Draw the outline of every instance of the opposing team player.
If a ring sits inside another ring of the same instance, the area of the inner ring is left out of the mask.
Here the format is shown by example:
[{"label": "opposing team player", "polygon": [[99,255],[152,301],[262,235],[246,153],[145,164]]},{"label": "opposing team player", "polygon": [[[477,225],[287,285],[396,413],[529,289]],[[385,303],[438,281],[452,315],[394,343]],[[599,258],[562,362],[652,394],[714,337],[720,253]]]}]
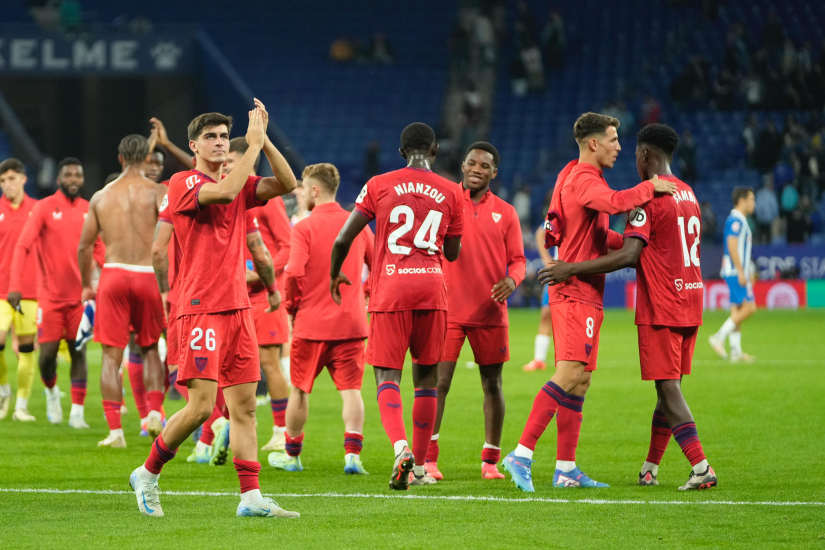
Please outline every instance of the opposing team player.
[{"label": "opposing team player", "polygon": [[[98,445],[102,447],[124,448],[126,443],[121,423],[122,382],[118,373],[132,329],[145,367],[142,374],[148,403],[147,432],[154,438],[161,433],[165,374],[158,350],[158,341],[164,327],[164,312],[151,263],[152,234],[156,224],[160,205],[166,194],[166,187],[144,177],[144,163],[150,150],[145,137],[134,134],[124,137],[118,148],[118,157],[123,169],[120,177],[106,186],[92,197],[79,244],[78,257],[83,288],[83,300],[96,300],[96,317],[94,340],[102,344],[101,391],[104,409],[110,432]],[[106,247],[106,261],[101,272],[97,293],[92,287],[92,255],[94,243],[100,233]]]},{"label": "opposing team player", "polygon": [[[17,394],[12,419],[18,421],[34,421],[35,417],[28,412],[28,401],[35,371],[34,340],[36,332],[37,290],[37,274],[36,255],[31,253],[24,264],[19,309],[15,310],[5,299],[0,299],[0,419],[6,418],[12,395],[7,376],[7,369],[4,350],[8,332],[13,324],[18,341]],[[24,193],[24,186],[27,180],[23,163],[14,157],[0,162],[0,189],[2,193],[0,200],[0,296],[7,297],[9,288],[9,273],[16,242],[37,201]]]},{"label": "opposing team player", "polygon": [[[541,307],[540,320],[538,330],[534,340],[534,358],[522,368],[525,372],[529,372],[539,370],[546,370],[546,360],[552,338],[552,322],[550,306],[549,287],[545,285],[542,287],[541,300]],[[535,238],[538,253],[543,265],[547,265],[553,259],[549,251],[544,246],[545,232],[544,223],[536,229]]]},{"label": "opposing team player", "polygon": [[502,371],[504,363],[509,360],[509,324],[506,300],[524,279],[526,267],[520,223],[514,208],[489,190],[490,181],[496,177],[500,160],[498,151],[488,142],[475,142],[468,148],[462,166],[463,176],[463,251],[458,260],[444,265],[448,302],[446,342],[438,366],[438,410],[426,465],[427,473],[436,480],[443,477],[437,466],[441,422],[459,354],[466,338],[470,343],[479,371],[484,394],[485,442],[481,451],[482,479],[504,479],[496,467],[501,455],[500,445],[505,409],[502,387]]},{"label": "opposing team player", "polygon": [[[257,344],[242,267],[246,210],[265,204],[267,200],[291,191],[294,187],[294,177],[283,179],[250,177],[255,160],[262,148],[273,166],[281,162],[282,156],[266,137],[267,114],[261,103],[250,112],[247,136],[250,147],[232,173],[224,178],[222,172],[228,150],[232,118],[216,113],[199,115],[189,124],[190,149],[195,153],[197,169],[176,174],[171,178],[167,197],[161,208],[171,210],[172,221],[182,252],[178,283],[178,309],[180,360],[177,384],[188,385],[189,401],[183,409],[171,417],[161,434],[156,438],[147,461],[131,473],[130,480],[140,512],[150,516],[162,516],[157,481],[163,465],[174,457],[178,447],[213,411],[218,386],[223,388],[230,415],[232,450],[241,488],[241,501],[237,509],[238,516],[295,517],[299,514],[284,511],[271,499],[262,497],[258,484],[257,440],[255,430],[255,388],[260,375],[256,358]],[[271,293],[272,309],[279,305],[278,293]],[[274,278],[263,281],[270,289],[274,284]]]},{"label": "opposing team player", "polygon": [[[534,492],[531,474],[532,457],[536,444],[550,421],[557,412],[557,458],[553,487],[607,487],[589,478],[576,466],[576,451],[582,424],[584,398],[597,365],[600,329],[603,317],[604,275],[574,277],[549,295],[553,326],[556,372],[538,393],[516,450],[505,457],[504,466],[511,474],[516,485],[524,491]],[[559,245],[558,257],[565,261],[579,261],[596,258],[622,246],[621,234],[609,231],[609,214],[626,212],[651,200],[657,191],[673,193],[676,185],[664,180],[646,181],[629,190],[618,192],[610,190],[605,181],[603,170],[612,167],[621,148],[617,136],[618,120],[601,114],[585,113],[574,124],[574,135],[580,150],[579,159],[568,164],[557,179],[546,224],[546,246]]]},{"label": "opposing team player", "polygon": [[727,359],[728,355],[725,349],[725,341],[730,340],[730,362],[752,362],[755,358],[742,351],[741,340],[741,324],[757,311],[751,280],[753,276],[751,259],[752,233],[747,218],[755,211],[755,195],[753,189],[748,187],[735,187],[732,198],[734,207],[726,221],[724,229],[724,256],[720,275],[727,283],[729,290],[731,313],[718,332],[709,337],[709,344],[721,358]]},{"label": "opposing team player", "polygon": [[[283,451],[285,443],[285,413],[289,396],[289,388],[281,367],[283,362],[288,371],[289,356],[283,356],[282,347],[289,342],[289,328],[287,311],[283,307],[268,313],[267,292],[255,269],[247,271],[248,288],[258,343],[260,365],[266,378],[273,418],[273,435],[269,442],[260,449],[264,451]],[[260,238],[250,241],[248,260],[255,262],[256,249],[262,241],[263,248],[271,258],[270,264],[274,267],[277,288],[284,289],[284,269],[289,257],[291,228],[283,198],[277,197],[263,206],[247,212],[248,221],[259,233]],[[231,139],[225,172],[230,173],[248,149],[248,145],[243,137]],[[283,172],[291,170],[285,160],[283,166],[275,166],[274,177],[282,177]],[[257,161],[252,174],[257,172]]]},{"label": "opposing team player", "polygon": [[[58,163],[57,192],[35,204],[15,246],[11,267],[8,303],[16,310],[23,297],[22,291],[28,283],[24,281],[29,254],[36,245],[38,272],[38,290],[37,331],[40,348],[39,366],[47,397],[47,417],[52,424],[60,424],[63,418],[59,389],[56,385],[57,375],[57,356],[61,339],[67,340],[71,361],[71,394],[72,404],[68,426],[75,428],[89,428],[84,419],[84,405],[86,393],[87,371],[85,347],[75,350],[74,342],[83,312],[81,279],[77,258],[77,251],[82,228],[90,203],[78,195],[84,183],[83,167],[78,159],[69,157]],[[99,238],[95,243],[94,258],[102,266],[103,246]]]},{"label": "opposing team player", "polygon": [[[435,174],[431,170],[438,148],[434,131],[424,123],[412,123],[402,131],[400,153],[408,163],[406,168],[374,177],[364,186],[356,201],[355,209],[340,232],[332,249],[330,290],[336,303],[341,304],[340,284],[352,284],[341,269],[354,240],[370,221],[376,220],[374,261],[370,277],[370,328],[366,362],[374,366],[379,407],[382,423],[393,445],[395,460],[389,485],[391,489],[406,490],[409,484],[418,485],[436,483],[426,472],[424,465],[437,412],[437,364],[441,356],[446,331],[447,299],[442,266],[443,258],[453,262],[458,258],[463,224],[463,197],[459,186]],[[415,398],[413,408],[413,452],[408,447],[399,386],[406,353],[409,348],[412,357]]]},{"label": "opposing team player", "polygon": [[541,281],[556,284],[575,276],[600,274],[635,266],[637,273],[636,319],[642,379],[655,381],[658,400],[653,415],[651,439],[648,456],[639,475],[640,485],[657,485],[658,467],[672,433],[692,466],[688,481],[680,490],[706,489],[717,485],[717,476],[709,465],[698,437],[693,417],[681,391],[681,378],[690,373],[698,328],[702,324],[703,288],[700,266],[700,241],[701,215],[699,205],[691,188],[672,175],[670,165],[679,140],[678,133],[663,124],[650,124],[638,133],[636,156],[637,166],[640,177],[645,180],[656,175],[677,185],[674,196],[660,196],[629,214],[622,248],[598,259],[568,264],[561,262],[542,270]]},{"label": "opposing team player", "polygon": [[367,320],[361,275],[364,265],[370,266],[375,238],[368,227],[357,236],[342,268],[342,272],[354,285],[341,288],[341,305],[337,308],[326,288],[333,242],[350,215],[335,200],[340,178],[337,168],[330,164],[318,164],[305,167],[303,174],[303,187],[305,203],[312,215],[296,224],[292,233],[290,254],[286,270],[285,306],[294,317],[294,330],[291,354],[291,378],[293,386],[286,411],[286,452],[274,452],[269,455],[270,466],[290,471],[303,470],[300,458],[304,436],[303,429],[308,416],[309,398],[315,379],[326,366],[342,398],[343,406],[345,463],[344,470],[346,474],[366,474],[360,459],[363,440],[364,406],[360,391],[364,372],[364,340],[368,334]]}]

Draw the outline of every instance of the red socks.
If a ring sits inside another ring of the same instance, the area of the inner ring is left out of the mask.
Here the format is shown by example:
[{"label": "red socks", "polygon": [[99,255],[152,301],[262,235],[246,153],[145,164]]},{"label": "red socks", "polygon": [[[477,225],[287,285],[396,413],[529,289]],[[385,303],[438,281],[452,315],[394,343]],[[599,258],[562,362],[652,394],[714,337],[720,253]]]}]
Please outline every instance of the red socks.
[{"label": "red socks", "polygon": [[57,378],[55,373],[55,376],[49,379],[48,379],[41,377],[41,379],[44,384],[46,388],[51,389],[56,385],[56,380]]},{"label": "red socks", "polygon": [[439,447],[438,439],[431,439],[426,458],[426,462],[431,462],[435,463],[437,462],[440,450]]},{"label": "red socks", "polygon": [[143,378],[143,361],[140,355],[129,353],[127,365],[129,381],[131,386],[133,395],[140,418],[143,419],[147,417],[150,409],[146,400],[146,390]]},{"label": "red socks", "polygon": [[380,384],[377,390],[377,398],[381,420],[383,426],[392,444],[398,441],[407,439],[406,434],[403,416],[403,407],[398,384],[394,382],[385,382]]},{"label": "red socks", "polygon": [[121,403],[113,401],[103,400],[104,413],[110,430],[113,430],[122,428],[121,419]]},{"label": "red socks", "polygon": [[149,412],[154,411],[161,412],[164,399],[164,393],[161,391],[150,391],[146,393],[146,403],[148,404]]},{"label": "red socks", "polygon": [[482,462],[490,464],[497,464],[499,461],[501,456],[501,452],[500,448],[495,448],[483,447],[481,454]]},{"label": "red socks", "polygon": [[84,405],[86,395],[87,391],[87,380],[76,380],[72,379],[71,382],[71,400],[72,404]]},{"label": "red socks", "polygon": [[283,399],[271,399],[271,407],[273,418],[274,426],[279,427],[285,427],[285,415],[288,402],[288,397]]},{"label": "red socks", "polygon": [[177,451],[177,449],[169,449],[163,440],[162,435],[159,435],[155,440],[152,446],[151,452],[144,465],[147,471],[156,475],[160,474],[163,465],[174,458]]},{"label": "red socks", "polygon": [[217,405],[213,408],[213,412],[203,425],[201,434],[200,441],[206,445],[212,445],[215,435],[212,429],[212,424],[219,418],[224,416],[222,412]]},{"label": "red socks", "polygon": [[576,450],[580,434],[583,416],[582,412],[584,397],[567,394],[565,401],[561,403],[557,413],[557,429],[558,433],[557,444],[557,460],[575,462],[576,458]]},{"label": "red socks", "polygon": [[415,463],[419,465],[423,465],[427,457],[428,450],[433,433],[437,410],[437,388],[429,389],[415,389],[413,409],[413,445],[412,449],[415,457]]},{"label": "red socks", "polygon": [[255,461],[240,460],[234,457],[233,461],[240,483],[240,491],[242,494],[252,490],[259,490],[259,473],[261,469],[261,465]]},{"label": "red socks", "polygon": [[290,437],[288,433],[285,432],[285,449],[287,454],[292,457],[296,457],[300,455],[302,451],[302,443],[304,438],[304,434],[303,432],[295,438]]},{"label": "red socks", "polygon": [[660,463],[669,443],[672,433],[671,429],[663,412],[657,409],[653,413],[651,432],[650,446],[646,461],[647,462],[658,465]]},{"label": "red socks", "polygon": [[676,426],[671,430],[674,436],[691,465],[694,466],[706,458],[699,440],[695,422],[688,422]]},{"label": "red socks", "polygon": [[345,435],[344,446],[346,454],[354,454],[359,455],[362,449],[363,443],[363,435],[359,433],[345,431]]},{"label": "red socks", "polygon": [[520,438],[519,443],[531,450],[535,450],[536,444],[556,412],[561,402],[562,404],[569,395],[552,381],[548,381],[537,395],[534,402],[524,430]]}]

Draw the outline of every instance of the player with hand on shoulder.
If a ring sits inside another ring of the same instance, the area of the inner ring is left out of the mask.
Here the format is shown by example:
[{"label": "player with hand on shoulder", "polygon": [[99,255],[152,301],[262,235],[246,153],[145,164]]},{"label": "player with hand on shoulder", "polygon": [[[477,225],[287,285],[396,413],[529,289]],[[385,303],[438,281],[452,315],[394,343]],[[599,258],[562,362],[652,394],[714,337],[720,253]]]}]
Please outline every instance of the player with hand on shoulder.
[{"label": "player with hand on shoulder", "polygon": [[638,173],[644,181],[658,174],[660,178],[677,184],[674,196],[660,196],[629,214],[622,248],[600,258],[576,263],[558,262],[542,271],[542,282],[558,285],[571,277],[600,274],[635,266],[637,273],[636,319],[642,379],[655,381],[658,400],[653,414],[650,449],[639,476],[639,485],[657,485],[658,467],[672,433],[693,468],[682,490],[706,489],[717,485],[717,477],[706,458],[698,436],[694,419],[681,391],[681,378],[690,373],[698,328],[702,324],[703,288],[700,266],[700,246],[701,212],[693,190],[671,173],[670,165],[679,140],[678,134],[671,128],[661,124],[650,124],[638,133],[636,155]]},{"label": "player with hand on shoulder", "polygon": [[[151,437],[157,437],[163,428],[161,410],[164,398],[164,369],[158,351],[158,341],[164,327],[163,305],[155,282],[151,253],[152,234],[157,222],[158,210],[166,193],[166,187],[145,177],[144,163],[149,153],[148,141],[144,136],[135,134],[124,137],[118,148],[118,157],[123,170],[121,176],[96,193],[92,198],[82,231],[77,254],[83,288],[82,301],[96,300],[94,340],[102,344],[101,393],[110,435],[97,444],[101,447],[126,448],[126,442],[121,423],[122,382],[119,373],[125,347],[129,344],[131,326],[144,363],[143,378],[148,403],[147,430]],[[106,257],[97,291],[92,288],[93,246],[100,234],[106,247]]]},{"label": "player with hand on shoulder", "polygon": [[437,466],[440,429],[447,397],[465,338],[469,340],[479,371],[484,394],[485,442],[481,451],[482,479],[504,479],[496,467],[501,455],[500,448],[505,409],[502,387],[502,368],[509,359],[509,321],[506,301],[524,279],[526,267],[520,223],[514,208],[489,190],[490,181],[496,177],[500,160],[498,151],[488,142],[475,142],[468,148],[462,166],[463,176],[463,252],[456,261],[444,264],[448,303],[446,340],[438,367],[438,410],[426,464],[427,473],[436,480],[443,477]]},{"label": "player with hand on shoulder", "polygon": [[[400,152],[408,167],[371,178],[361,190],[352,213],[336,239],[332,251],[330,273],[330,291],[335,302],[340,305],[342,298],[340,284],[353,284],[340,270],[356,238],[372,219],[376,221],[375,250],[370,279],[370,326],[366,362],[374,366],[380,415],[385,430],[393,446],[395,460],[389,485],[393,490],[406,490],[411,485],[433,484],[437,481],[425,473],[425,462],[437,412],[437,365],[443,349],[447,317],[447,293],[442,269],[443,259],[454,262],[459,256],[463,223],[461,187],[433,173],[431,168],[438,150],[435,132],[424,123],[412,123],[402,131]],[[412,375],[415,392],[413,411],[413,451],[408,446],[399,386],[407,350],[412,356]]]},{"label": "player with hand on shoulder", "polygon": [[37,302],[37,254],[30,254],[24,266],[24,275],[21,281],[21,299],[18,309],[14,309],[5,298],[8,294],[10,278],[9,273],[16,242],[37,201],[25,194],[24,187],[27,180],[24,164],[14,157],[0,162],[0,189],[2,193],[0,200],[0,298],[0,341],[0,419],[6,418],[12,396],[7,376],[7,369],[4,350],[8,332],[13,325],[18,341],[17,394],[12,420],[30,422],[36,420],[28,411],[28,401],[35,372],[34,341],[37,330],[36,322]]},{"label": "player with hand on shoulder", "polygon": [[[268,200],[292,191],[296,182],[291,172],[277,173],[283,157],[266,136],[268,116],[262,104],[256,100],[256,107],[249,112],[248,151],[228,176],[222,177],[228,149],[232,118],[218,113],[206,113],[195,118],[189,126],[190,149],[195,153],[197,169],[176,174],[170,181],[165,207],[170,209],[172,221],[182,252],[178,283],[178,316],[181,353],[177,384],[189,387],[189,401],[183,409],[171,417],[154,443],[146,462],[133,471],[129,480],[141,513],[148,516],[163,516],[159,498],[158,479],[163,465],[174,457],[180,444],[208,418],[214,407],[218,386],[223,388],[230,415],[230,434],[235,466],[241,487],[241,499],[236,512],[238,516],[297,517],[297,513],[284,511],[270,498],[262,497],[258,479],[260,465],[257,461],[257,439],[255,429],[255,389],[260,376],[254,325],[245,283],[243,253],[246,231],[246,210],[265,204]],[[254,162],[262,149],[265,153],[277,177],[263,178],[251,176]],[[278,308],[280,299],[275,291],[274,277],[263,280],[269,291],[271,308]]]},{"label": "player with hand on shoulder", "polygon": [[303,469],[300,458],[309,406],[309,397],[315,380],[326,366],[343,401],[344,439],[344,473],[349,474],[366,474],[360,458],[363,440],[364,407],[361,391],[364,369],[364,341],[368,332],[362,276],[364,265],[371,266],[374,242],[373,235],[368,226],[357,236],[342,267],[342,272],[353,284],[340,287],[341,303],[338,307],[327,290],[332,244],[350,215],[334,199],[341,179],[337,168],[329,163],[306,166],[303,176],[304,201],[312,215],[300,221],[293,227],[289,260],[286,268],[285,307],[294,317],[294,331],[291,352],[291,372],[292,388],[286,410],[285,452],[274,452],[269,455],[269,465],[288,471],[299,471]]},{"label": "player with hand on shoulder", "polygon": [[752,234],[747,218],[752,215],[755,209],[755,198],[754,189],[747,187],[735,187],[732,198],[734,207],[726,221],[724,229],[724,256],[720,275],[727,283],[729,290],[731,313],[718,332],[709,337],[709,344],[722,359],[729,359],[725,347],[725,340],[730,342],[730,362],[741,362],[752,363],[756,358],[742,351],[741,340],[741,324],[754,314],[757,308],[753,291],[752,280],[754,273],[751,257],[752,243]]}]

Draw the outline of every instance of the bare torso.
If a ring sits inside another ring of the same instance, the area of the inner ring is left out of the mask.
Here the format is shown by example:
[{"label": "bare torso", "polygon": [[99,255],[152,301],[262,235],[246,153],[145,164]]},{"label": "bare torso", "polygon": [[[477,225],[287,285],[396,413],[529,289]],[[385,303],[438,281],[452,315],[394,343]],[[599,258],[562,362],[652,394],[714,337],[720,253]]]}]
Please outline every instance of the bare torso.
[{"label": "bare torso", "polygon": [[158,219],[158,207],[166,191],[166,187],[144,177],[137,172],[128,171],[97,193],[90,206],[94,208],[100,227],[100,235],[106,247],[105,263],[120,263],[133,265],[152,266],[151,250],[154,230]]}]

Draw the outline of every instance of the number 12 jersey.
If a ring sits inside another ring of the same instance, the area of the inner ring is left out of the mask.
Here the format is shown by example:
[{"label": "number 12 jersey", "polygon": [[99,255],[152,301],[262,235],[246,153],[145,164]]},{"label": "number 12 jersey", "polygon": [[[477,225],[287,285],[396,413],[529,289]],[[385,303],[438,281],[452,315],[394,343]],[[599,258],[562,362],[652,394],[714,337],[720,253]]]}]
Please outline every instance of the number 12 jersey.
[{"label": "number 12 jersey", "polygon": [[463,230],[462,187],[427,170],[405,168],[374,177],[367,182],[356,200],[355,210],[369,221],[376,220],[374,259],[370,274],[371,291],[369,308],[370,312],[389,312],[415,310],[447,310],[446,287],[442,269],[443,255],[441,248],[446,238],[460,238]]}]

